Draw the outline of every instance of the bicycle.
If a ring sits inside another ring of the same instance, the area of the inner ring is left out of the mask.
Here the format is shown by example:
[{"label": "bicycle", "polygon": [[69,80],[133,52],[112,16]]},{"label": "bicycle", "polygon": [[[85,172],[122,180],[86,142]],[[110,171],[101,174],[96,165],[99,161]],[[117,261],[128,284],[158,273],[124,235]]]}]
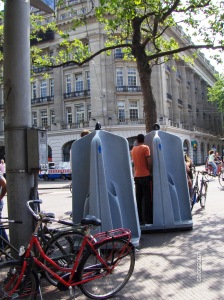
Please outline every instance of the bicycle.
[{"label": "bicycle", "polygon": [[[55,217],[53,213],[48,213],[48,217],[42,222],[38,230],[38,234],[39,240],[45,253],[53,260],[58,261],[56,262],[62,266],[69,266],[73,265],[74,255],[73,246],[75,245],[79,249],[84,236],[76,227],[72,221],[54,219]],[[15,260],[17,255],[18,257],[19,250],[14,247],[9,241],[9,238],[5,239],[0,235],[0,241],[6,244],[5,245],[4,249],[0,249],[0,257],[1,261],[8,260]],[[57,286],[58,281],[47,272],[42,272],[41,275],[44,275],[46,278],[52,285]],[[29,201],[31,205],[31,202],[36,213],[40,212],[40,204],[42,203],[42,199]],[[51,221],[52,219],[59,224],[64,226],[63,227],[51,228],[47,226]],[[18,223],[22,223],[21,221],[17,221],[9,220],[8,222]],[[39,255],[38,250],[34,255]],[[12,253],[15,254],[15,257],[12,256]],[[48,262],[43,261],[44,264]],[[4,221],[5,224],[8,221]],[[9,229],[6,226],[5,229]]]},{"label": "bicycle", "polygon": [[[196,171],[196,173],[193,188],[190,194],[191,210],[192,212],[194,205],[200,201],[201,208],[205,209],[205,205],[207,196],[208,183],[210,180],[205,179],[205,177],[207,173],[204,171]],[[199,184],[199,174],[203,175],[202,176],[200,181],[201,181],[200,187]]]},{"label": "bicycle", "polygon": [[219,181],[219,183],[223,188],[224,186],[224,167],[222,167],[222,169],[218,177]]},{"label": "bicycle", "polygon": [[[73,231],[74,232],[76,233],[78,232],[73,229],[74,223],[70,221],[61,220],[57,220],[57,223],[64,225],[67,227],[48,228],[46,224],[50,222],[46,222],[45,221],[44,226],[40,226],[38,231],[38,235],[42,245],[46,251],[51,248],[53,243],[57,243],[57,239],[62,239],[63,235],[67,235],[65,234],[69,232],[71,235]],[[7,217],[2,217],[0,220],[0,262],[1,260],[2,262],[5,255],[5,259],[14,259],[16,258],[11,255],[12,249],[17,255],[20,251],[17,249],[10,243],[9,238],[6,232],[9,228],[9,223],[22,224],[22,221],[20,221],[12,220]],[[33,200],[29,202],[31,202],[35,205],[36,204],[40,205],[41,202],[42,204],[42,200]],[[51,214],[47,214],[53,218],[54,218],[54,213],[49,213]],[[39,209],[36,205],[35,210],[38,211]]]},{"label": "bicycle", "polygon": [[[214,176],[213,172],[213,168],[212,166],[207,164],[205,167],[205,171],[207,172],[206,177],[207,178],[215,177]],[[221,164],[217,164],[217,171],[216,173],[218,177],[219,177],[222,172],[222,171],[224,167],[223,163],[219,163]]]},{"label": "bicycle", "polygon": [[[27,206],[29,210],[38,221],[26,251],[23,246],[20,249],[21,261],[11,261],[3,263],[0,267],[0,299],[25,299],[30,300],[34,299],[38,291],[41,293],[37,273],[35,266],[51,274],[58,282],[57,287],[63,291],[69,291],[70,297],[74,297],[73,289],[77,285],[85,295],[93,299],[106,299],[111,297],[120,291],[128,282],[133,272],[135,263],[135,249],[131,241],[131,234],[130,230],[121,228],[95,234],[92,238],[90,234],[90,230],[101,225],[101,221],[93,216],[87,216],[81,220],[81,223],[77,225],[77,230],[84,234],[81,245],[78,249],[73,244],[73,251],[75,255],[72,267],[65,267],[60,265],[45,254],[38,238],[38,230],[41,224],[47,220],[55,221],[55,219],[50,218],[47,213],[41,213],[37,216],[30,206],[30,201],[28,201]],[[33,247],[37,249],[40,255],[36,256],[32,251]],[[52,266],[52,270],[42,262],[45,261]],[[56,269],[61,272],[60,276],[53,270]],[[110,278],[108,285],[108,277]]]}]

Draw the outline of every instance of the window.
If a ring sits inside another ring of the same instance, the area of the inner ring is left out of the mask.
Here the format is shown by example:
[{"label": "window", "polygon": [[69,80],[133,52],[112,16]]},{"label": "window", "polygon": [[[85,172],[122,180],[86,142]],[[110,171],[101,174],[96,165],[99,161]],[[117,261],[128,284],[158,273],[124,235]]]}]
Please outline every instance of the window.
[{"label": "window", "polygon": [[136,69],[134,68],[128,68],[128,86],[136,86],[137,84]]},{"label": "window", "polygon": [[83,83],[82,74],[80,73],[81,74],[76,74],[75,77],[75,90],[76,92],[83,91]]},{"label": "window", "polygon": [[37,112],[32,112],[32,124],[33,126],[37,126]]},{"label": "window", "polygon": [[86,71],[86,86],[87,90],[90,90],[90,72],[88,71]]},{"label": "window", "polygon": [[76,106],[76,121],[77,123],[84,122],[84,105],[79,105],[81,106]]},{"label": "window", "polygon": [[66,18],[66,14],[61,14],[60,19],[60,20],[64,20]]},{"label": "window", "polygon": [[66,109],[67,117],[67,122],[68,124],[72,124],[72,108],[71,107],[67,107]]},{"label": "window", "polygon": [[50,79],[50,96],[54,96],[54,79]]},{"label": "window", "polygon": [[48,121],[47,110],[43,110],[42,112],[41,110],[41,126],[43,127],[47,127],[48,125]]},{"label": "window", "polygon": [[116,68],[116,85],[119,86],[123,86],[123,68]]},{"label": "window", "polygon": [[71,75],[69,74],[70,75],[66,75],[65,79],[66,77],[66,93],[71,93]]},{"label": "window", "polygon": [[51,110],[50,112],[51,124],[54,124],[55,122],[55,114],[54,110]]},{"label": "window", "polygon": [[116,50],[115,48],[115,58],[123,58],[123,56],[124,56],[121,48],[117,48]]},{"label": "window", "polygon": [[137,101],[130,101],[129,105],[129,109],[130,119],[138,119],[138,107],[137,103],[138,105]]},{"label": "window", "polygon": [[31,85],[31,99],[33,99],[37,98],[37,88],[35,80]]},{"label": "window", "polygon": [[119,101],[118,104],[118,119],[120,120],[124,120],[125,118],[125,102],[123,101]]},{"label": "window", "polygon": [[88,122],[91,118],[91,105],[88,105],[87,108],[87,110]]},{"label": "window", "polygon": [[47,81],[46,80],[42,80],[41,82],[40,89],[40,97],[47,97]]}]

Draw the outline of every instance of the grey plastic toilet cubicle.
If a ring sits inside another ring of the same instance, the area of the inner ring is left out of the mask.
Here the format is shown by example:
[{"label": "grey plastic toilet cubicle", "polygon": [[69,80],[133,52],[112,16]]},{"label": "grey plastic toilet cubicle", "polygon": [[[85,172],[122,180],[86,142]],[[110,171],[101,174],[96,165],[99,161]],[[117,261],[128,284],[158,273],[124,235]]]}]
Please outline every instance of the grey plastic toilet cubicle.
[{"label": "grey plastic toilet cubicle", "polygon": [[86,215],[93,215],[101,219],[102,223],[100,231],[105,231],[118,228],[129,228],[132,233],[132,243],[138,247],[141,234],[134,192],[134,188],[129,149],[128,143],[126,139],[111,133],[101,130],[95,130],[95,131],[74,142],[72,145],[72,199],[73,222],[78,223]]},{"label": "grey plastic toilet cubicle", "polygon": [[150,147],[153,164],[153,224],[140,226],[142,230],[146,230],[175,229],[181,229],[190,230],[193,226],[189,200],[189,195],[186,175],[186,171],[183,154],[183,149],[181,139],[174,135],[158,130],[154,130],[145,136],[145,143]]}]

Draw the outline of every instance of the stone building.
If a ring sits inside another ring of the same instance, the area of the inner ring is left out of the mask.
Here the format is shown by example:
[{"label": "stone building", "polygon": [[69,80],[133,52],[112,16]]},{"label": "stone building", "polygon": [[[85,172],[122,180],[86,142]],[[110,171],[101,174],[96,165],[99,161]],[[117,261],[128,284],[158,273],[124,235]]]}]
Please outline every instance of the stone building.
[{"label": "stone building", "polygon": [[[57,68],[33,68],[34,74],[31,86],[32,122],[35,127],[47,129],[48,133],[48,150],[49,160],[54,161],[56,165],[63,161],[70,161],[70,150],[72,142],[80,138],[80,134],[83,129],[94,130],[96,122],[101,122],[102,129],[127,138],[131,146],[138,133],[145,133],[143,101],[140,83],[135,62],[123,60],[123,52],[119,49],[115,49],[110,55],[102,54],[94,58],[91,62],[79,67],[71,63]],[[208,102],[206,89],[215,83],[214,69],[204,55],[200,54],[193,65],[186,64],[183,60],[173,61],[154,67],[152,79],[154,96],[156,100],[158,122],[163,130],[181,137],[184,150],[191,156],[196,164],[203,164],[208,151],[214,146],[220,154],[224,151],[224,142],[220,139],[223,135],[223,114],[218,112],[215,104]],[[73,32],[75,38],[81,39],[87,43],[92,53],[98,51],[104,44],[105,37],[102,28],[95,20],[94,16],[90,15],[86,26],[82,26]],[[69,0],[67,4],[58,11],[57,20],[63,30],[74,16],[85,14],[88,9],[89,1]],[[48,31],[43,41],[38,45],[53,58],[59,46],[60,38],[54,32]],[[3,156],[4,150],[4,126],[3,93],[1,90],[0,97],[0,155]],[[182,29],[178,27],[172,29],[168,34],[181,38]],[[44,22],[48,22],[51,17],[46,15]],[[46,72],[50,75],[47,79],[42,74]],[[193,51],[189,51],[188,55],[193,55]],[[33,13],[41,13],[35,9]]]}]

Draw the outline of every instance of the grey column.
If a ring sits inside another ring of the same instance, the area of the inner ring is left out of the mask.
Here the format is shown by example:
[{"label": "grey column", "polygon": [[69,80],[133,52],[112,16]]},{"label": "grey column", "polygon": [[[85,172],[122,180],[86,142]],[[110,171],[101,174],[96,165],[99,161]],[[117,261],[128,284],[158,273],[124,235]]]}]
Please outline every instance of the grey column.
[{"label": "grey column", "polygon": [[61,67],[59,68],[55,68],[53,72],[54,84],[54,107],[55,117],[55,121],[57,125],[58,129],[61,129],[61,123],[65,122],[64,121],[64,107],[63,86],[63,68]]},{"label": "grey column", "polygon": [[194,73],[192,69],[190,72],[190,93],[192,109],[192,125],[198,126],[197,125],[197,116],[196,109],[197,109],[195,93],[195,82]]},{"label": "grey column", "polygon": [[30,80],[30,2],[26,0],[6,0],[4,11],[4,87],[5,141],[6,153],[7,175],[7,188],[8,210],[9,217],[15,219],[22,219],[23,225],[10,225],[10,238],[12,243],[17,247],[22,244],[26,245],[32,230],[32,218],[25,205],[26,201],[29,200],[30,191],[33,181],[33,176],[27,172],[27,157],[26,132],[27,128],[31,126],[31,103]]},{"label": "grey column", "polygon": [[181,99],[183,102],[183,119],[184,125],[189,125],[189,119],[188,104],[187,91],[187,81],[185,65],[183,64],[181,67],[182,86],[182,99]]},{"label": "grey column", "polygon": [[173,118],[173,122],[175,122],[179,123],[180,121],[179,115],[178,100],[179,96],[177,84],[176,75],[176,71],[172,70],[173,65],[175,68],[176,66],[176,65],[174,61],[171,61],[171,84],[172,100]]},{"label": "grey column", "polygon": [[204,127],[203,116],[203,112],[204,108],[203,110],[202,96],[201,79],[200,77],[197,77],[197,83],[198,81],[197,88],[197,97],[198,103],[197,101],[198,105],[198,125],[201,129],[202,128]]}]

